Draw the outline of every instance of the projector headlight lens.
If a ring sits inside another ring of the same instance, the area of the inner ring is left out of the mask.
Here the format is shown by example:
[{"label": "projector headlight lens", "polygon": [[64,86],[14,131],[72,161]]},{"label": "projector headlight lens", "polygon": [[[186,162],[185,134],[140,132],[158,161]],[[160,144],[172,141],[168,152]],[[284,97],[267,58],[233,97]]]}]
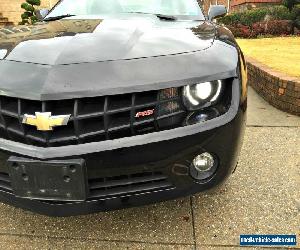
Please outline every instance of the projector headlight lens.
[{"label": "projector headlight lens", "polygon": [[221,94],[221,93],[223,89],[223,82],[220,80],[216,80],[218,81],[205,82],[193,85],[189,85],[184,87],[183,92],[183,100],[184,104],[188,110],[196,110],[210,106],[216,102]]}]

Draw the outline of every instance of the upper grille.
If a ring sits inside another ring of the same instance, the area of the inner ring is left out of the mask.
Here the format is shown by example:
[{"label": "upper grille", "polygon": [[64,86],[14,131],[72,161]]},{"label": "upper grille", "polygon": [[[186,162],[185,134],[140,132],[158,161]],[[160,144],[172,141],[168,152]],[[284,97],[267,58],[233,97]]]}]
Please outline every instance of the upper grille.
[{"label": "upper grille", "polygon": [[[174,128],[182,125],[185,111],[182,105],[179,93],[179,89],[175,88],[164,89],[164,90],[108,96],[54,101],[34,101],[11,97],[0,96],[0,137],[11,140],[28,144],[45,147],[54,146],[72,145],[100,141],[110,140]],[[24,114],[34,115],[37,112],[50,112],[54,115],[63,115],[72,114],[67,126],[56,127],[51,131],[38,131],[36,127],[23,124],[22,122]],[[154,114],[149,116],[136,117],[136,113],[145,111],[148,110],[154,110]]]}]

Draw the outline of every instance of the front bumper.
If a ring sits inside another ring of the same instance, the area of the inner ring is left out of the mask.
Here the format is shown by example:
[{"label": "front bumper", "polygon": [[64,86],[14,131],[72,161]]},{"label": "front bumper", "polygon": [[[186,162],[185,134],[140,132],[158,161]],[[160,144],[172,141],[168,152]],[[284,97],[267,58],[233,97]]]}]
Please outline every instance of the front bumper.
[{"label": "front bumper", "polygon": [[[104,142],[54,148],[41,148],[3,140],[0,142],[1,154],[1,164],[0,171],[4,177],[0,179],[0,200],[18,207],[53,216],[65,216],[117,209],[160,201],[172,199],[206,190],[218,185],[234,170],[241,144],[241,140],[245,124],[246,101],[241,101],[241,88],[240,83],[237,79],[233,81],[232,104],[228,112],[221,116],[205,123],[145,135]],[[6,163],[8,158],[13,155],[43,160],[83,158],[87,167],[87,173],[90,185],[95,178],[102,179],[111,178],[110,183],[120,183],[119,189],[112,192],[100,190],[90,190],[93,195],[83,202],[55,202],[26,199],[16,197],[11,189],[8,174],[8,167]],[[194,180],[189,174],[189,167],[194,157],[200,153],[206,151],[211,152],[219,158],[219,165],[217,171],[210,179],[200,183]],[[159,175],[160,179],[144,178],[144,182],[135,183],[132,177],[145,177],[144,172],[152,176]],[[128,179],[125,183],[124,176]]]}]

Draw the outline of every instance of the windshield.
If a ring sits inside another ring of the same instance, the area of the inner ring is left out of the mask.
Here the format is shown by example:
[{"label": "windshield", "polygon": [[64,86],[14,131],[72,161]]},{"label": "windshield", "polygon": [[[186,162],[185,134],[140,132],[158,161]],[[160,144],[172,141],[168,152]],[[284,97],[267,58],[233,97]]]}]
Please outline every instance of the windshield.
[{"label": "windshield", "polygon": [[94,15],[132,13],[140,13],[159,14],[176,16],[184,18],[201,20],[205,19],[201,10],[198,4],[197,0],[62,0],[59,4],[54,7],[47,17],[47,18],[69,14],[72,15]]}]

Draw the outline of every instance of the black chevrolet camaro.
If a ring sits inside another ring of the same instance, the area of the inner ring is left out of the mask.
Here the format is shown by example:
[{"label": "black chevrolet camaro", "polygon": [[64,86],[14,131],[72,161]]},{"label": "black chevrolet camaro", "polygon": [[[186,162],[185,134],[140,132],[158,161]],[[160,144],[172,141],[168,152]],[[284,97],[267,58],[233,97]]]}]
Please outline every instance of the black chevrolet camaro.
[{"label": "black chevrolet camaro", "polygon": [[235,169],[245,126],[247,102],[247,90],[246,67],[243,55],[230,30],[212,20],[226,14],[225,6],[211,6],[208,17],[204,16],[196,0],[62,0],[50,12],[41,9],[37,14],[41,20],[34,25],[0,28],[0,201],[51,216],[64,216],[136,206],[188,195],[207,190],[220,185]]}]

